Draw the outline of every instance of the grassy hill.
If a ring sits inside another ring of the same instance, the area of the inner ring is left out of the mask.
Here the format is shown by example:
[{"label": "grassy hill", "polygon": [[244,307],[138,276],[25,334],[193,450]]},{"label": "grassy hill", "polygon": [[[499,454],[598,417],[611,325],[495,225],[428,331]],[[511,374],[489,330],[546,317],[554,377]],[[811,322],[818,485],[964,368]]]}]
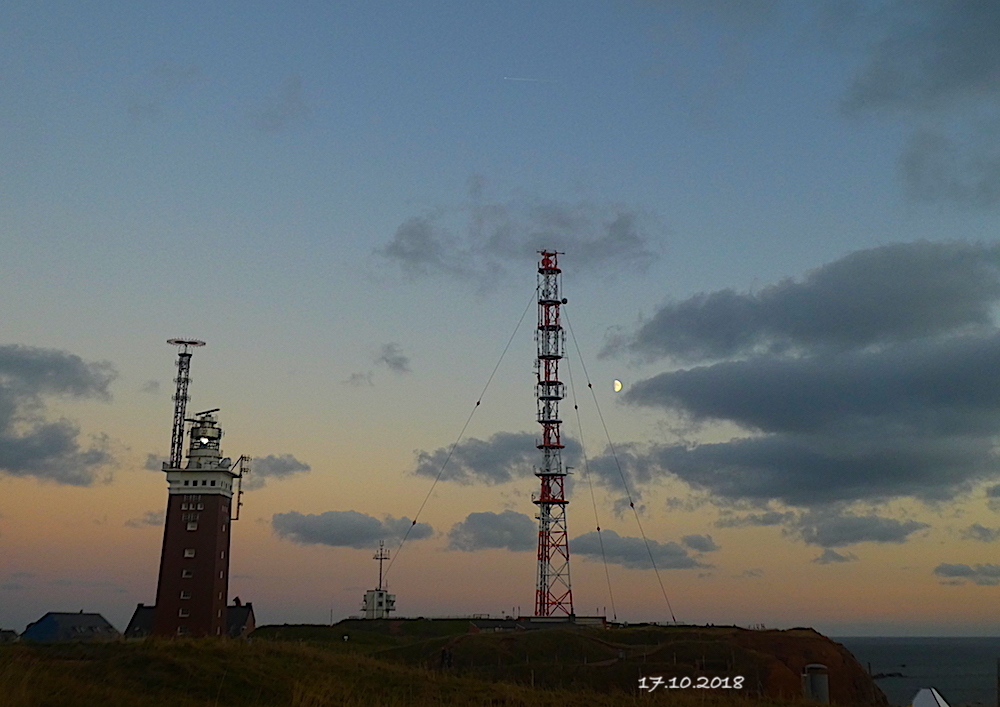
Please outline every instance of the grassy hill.
[{"label": "grassy hill", "polygon": [[[632,707],[667,700],[680,707],[768,707],[793,703],[778,699],[753,697],[754,690],[671,690],[650,694],[637,691],[637,675],[659,675],[669,667],[683,671],[742,670],[764,660],[749,648],[742,659],[730,642],[690,635],[681,642],[667,640],[665,629],[612,631],[570,630],[468,634],[468,622],[344,622],[336,626],[272,626],[259,628],[250,642],[223,640],[147,640],[96,644],[16,644],[0,646],[0,703],[6,707],[257,707],[400,707],[404,705],[519,707]],[[560,688],[544,676],[554,672],[567,676]],[[441,666],[442,647],[452,651],[452,665]],[[746,666],[731,661],[749,660]]]}]

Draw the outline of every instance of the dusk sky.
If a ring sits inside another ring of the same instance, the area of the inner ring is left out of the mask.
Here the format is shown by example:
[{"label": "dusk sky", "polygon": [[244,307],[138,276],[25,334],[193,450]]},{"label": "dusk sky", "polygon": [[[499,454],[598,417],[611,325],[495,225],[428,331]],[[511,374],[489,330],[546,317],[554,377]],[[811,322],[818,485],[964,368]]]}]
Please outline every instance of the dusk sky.
[{"label": "dusk sky", "polygon": [[[193,354],[190,412],[219,407],[225,455],[255,457],[241,518],[233,527],[230,596],[253,602],[258,623],[324,623],[354,614],[379,575],[372,556],[383,538],[394,555],[527,306],[527,313],[465,433],[387,576],[401,617],[531,612],[534,598],[537,465],[533,362],[537,249],[559,248],[571,336],[562,379],[571,375],[581,419],[564,403],[573,589],[577,612],[659,622],[671,618],[609,448],[613,442],[676,618],[693,623],[812,627],[831,635],[997,635],[1000,586],[1000,7],[996,0],[579,0],[575,2],[135,2],[90,4],[9,0],[0,6],[0,525],[0,627],[19,630],[49,611],[99,611],[122,631],[137,602],[153,603],[167,494],[160,462],[169,452],[176,336],[209,342]],[[612,598],[594,529],[603,528]]]}]

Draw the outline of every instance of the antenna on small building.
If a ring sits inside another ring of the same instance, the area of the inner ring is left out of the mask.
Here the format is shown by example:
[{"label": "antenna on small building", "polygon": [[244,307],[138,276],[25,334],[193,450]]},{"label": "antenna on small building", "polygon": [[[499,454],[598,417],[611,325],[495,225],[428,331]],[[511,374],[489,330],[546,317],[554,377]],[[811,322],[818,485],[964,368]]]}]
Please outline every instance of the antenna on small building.
[{"label": "antenna on small building", "polygon": [[384,546],[384,540],[380,540],[378,550],[372,558],[379,561],[379,581],[377,589],[366,591],[362,607],[365,619],[379,619],[388,618],[391,611],[395,610],[395,595],[389,594],[384,586],[383,562],[389,558],[389,552]]},{"label": "antenna on small building", "polygon": [[379,581],[377,589],[380,591],[384,589],[383,584],[383,561],[390,559],[389,552],[384,546],[384,540],[379,540],[379,550],[372,558],[379,561]]}]

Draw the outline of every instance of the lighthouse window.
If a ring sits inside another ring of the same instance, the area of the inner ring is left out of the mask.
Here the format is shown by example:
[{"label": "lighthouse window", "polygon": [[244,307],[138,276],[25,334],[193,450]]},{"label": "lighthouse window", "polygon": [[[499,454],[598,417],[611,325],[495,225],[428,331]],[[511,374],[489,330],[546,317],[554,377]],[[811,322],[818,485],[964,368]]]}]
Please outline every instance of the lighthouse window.
[{"label": "lighthouse window", "polygon": [[183,485],[185,486],[189,486],[189,480],[184,480]]},{"label": "lighthouse window", "polygon": [[201,484],[202,486],[206,486],[207,484],[207,480],[202,480]]},{"label": "lighthouse window", "polygon": [[184,550],[184,557],[187,558],[194,558],[195,556],[195,549],[193,548],[188,548]]},{"label": "lighthouse window", "polygon": [[202,503],[198,503],[197,505],[197,509],[199,510],[203,510],[204,508],[204,504]]},{"label": "lighthouse window", "polygon": [[188,591],[181,591],[180,594],[180,599],[184,600],[192,598],[191,597],[191,593]]},{"label": "lighthouse window", "polygon": [[189,569],[185,569],[183,570],[182,571],[182,578],[192,578],[193,576],[193,571]]},{"label": "lighthouse window", "polygon": [[186,635],[190,632],[189,631],[188,627],[184,626],[179,626],[177,629],[177,634],[180,635]]},{"label": "lighthouse window", "polygon": [[225,550],[221,551],[220,559],[224,559],[225,557]]},{"label": "lighthouse window", "polygon": [[190,616],[190,614],[189,610],[185,608],[181,608],[178,612],[178,616],[182,618],[186,618]]},{"label": "lighthouse window", "polygon": [[190,531],[196,531],[198,528],[198,523],[196,522],[188,522],[187,525],[187,530]]},{"label": "lighthouse window", "polygon": [[215,486],[216,484],[216,480],[211,480],[211,486]]}]

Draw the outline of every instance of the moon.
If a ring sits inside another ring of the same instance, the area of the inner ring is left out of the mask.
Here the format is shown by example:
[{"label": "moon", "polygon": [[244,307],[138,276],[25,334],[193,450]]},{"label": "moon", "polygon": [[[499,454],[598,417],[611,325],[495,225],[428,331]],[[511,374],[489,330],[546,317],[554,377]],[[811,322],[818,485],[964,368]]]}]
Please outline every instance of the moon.
[{"label": "moon", "polygon": [[613,383],[613,388],[614,392],[619,392],[623,389],[623,385],[621,381],[616,379]]}]

